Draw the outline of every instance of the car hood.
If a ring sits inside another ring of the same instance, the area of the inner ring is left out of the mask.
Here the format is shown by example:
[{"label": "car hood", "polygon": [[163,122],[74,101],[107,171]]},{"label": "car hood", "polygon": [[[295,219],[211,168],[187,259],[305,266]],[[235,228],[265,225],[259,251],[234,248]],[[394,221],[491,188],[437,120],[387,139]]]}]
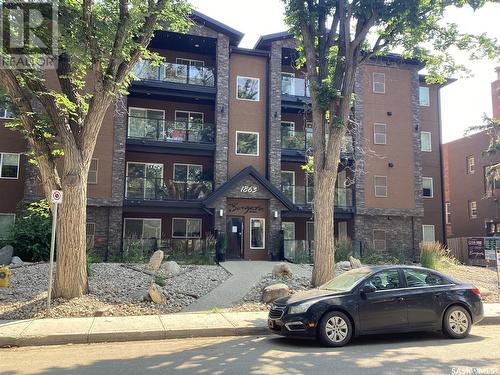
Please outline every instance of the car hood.
[{"label": "car hood", "polygon": [[318,289],[310,289],[312,290],[301,291],[297,292],[290,296],[277,299],[274,303],[278,306],[282,306],[294,303],[298,303],[307,301],[313,299],[321,299],[322,297],[333,296],[340,296],[348,293],[345,291],[337,291]]}]

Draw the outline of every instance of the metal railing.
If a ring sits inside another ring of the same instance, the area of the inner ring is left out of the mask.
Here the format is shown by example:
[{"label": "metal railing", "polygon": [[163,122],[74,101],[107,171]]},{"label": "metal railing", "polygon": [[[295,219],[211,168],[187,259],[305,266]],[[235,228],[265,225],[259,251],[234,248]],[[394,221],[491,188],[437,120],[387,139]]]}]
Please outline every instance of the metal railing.
[{"label": "metal railing", "polygon": [[[312,204],[314,200],[314,186],[282,185],[281,190],[287,198],[297,205],[305,205]],[[335,207],[353,207],[353,188],[335,188]]]},{"label": "metal railing", "polygon": [[161,178],[149,178],[126,176],[126,187],[125,198],[131,200],[151,200],[155,201],[172,200],[202,200],[212,192],[212,181],[180,182],[172,180],[165,180]]},{"label": "metal railing", "polygon": [[310,92],[309,85],[306,79],[286,76],[282,76],[281,85],[282,83],[282,94],[286,95],[295,96],[306,97],[310,97]]},{"label": "metal railing", "polygon": [[162,119],[155,119],[139,117],[129,116],[128,121],[128,132],[127,137],[133,139],[145,139],[169,142],[188,143],[202,143],[213,144],[215,139],[214,124],[197,122],[179,121],[169,121]]},{"label": "metal railing", "polygon": [[154,80],[185,84],[213,87],[215,86],[215,79],[214,68],[204,67],[173,63],[162,63],[158,66],[153,66],[151,62],[144,60],[136,64],[133,69],[133,72],[136,77],[142,80]]}]

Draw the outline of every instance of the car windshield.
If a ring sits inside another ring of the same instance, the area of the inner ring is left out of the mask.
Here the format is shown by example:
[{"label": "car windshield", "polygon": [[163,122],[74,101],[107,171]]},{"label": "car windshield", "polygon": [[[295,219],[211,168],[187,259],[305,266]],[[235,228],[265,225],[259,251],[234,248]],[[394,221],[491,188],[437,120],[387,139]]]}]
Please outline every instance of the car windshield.
[{"label": "car windshield", "polygon": [[344,273],[336,277],[319,287],[319,289],[328,290],[349,290],[359,281],[371,273],[370,271],[366,270],[353,270]]}]

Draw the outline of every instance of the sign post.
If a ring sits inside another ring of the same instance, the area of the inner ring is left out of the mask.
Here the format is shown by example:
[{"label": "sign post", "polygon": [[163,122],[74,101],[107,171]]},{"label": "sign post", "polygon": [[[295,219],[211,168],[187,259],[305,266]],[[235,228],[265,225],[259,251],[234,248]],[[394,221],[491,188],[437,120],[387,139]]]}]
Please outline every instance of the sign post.
[{"label": "sign post", "polygon": [[53,213],[52,229],[51,238],[50,257],[49,268],[48,298],[47,303],[47,309],[50,310],[51,300],[52,283],[53,277],[53,269],[55,245],[57,221],[58,205],[62,202],[63,192],[59,190],[53,190],[51,194],[51,201],[53,209],[52,211]]}]

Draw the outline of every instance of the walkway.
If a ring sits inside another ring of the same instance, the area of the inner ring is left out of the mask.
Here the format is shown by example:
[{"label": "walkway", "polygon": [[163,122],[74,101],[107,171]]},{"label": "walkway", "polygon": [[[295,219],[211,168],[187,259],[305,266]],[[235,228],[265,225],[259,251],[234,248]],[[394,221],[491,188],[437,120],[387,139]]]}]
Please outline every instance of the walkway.
[{"label": "walkway", "polygon": [[[209,311],[215,307],[220,308],[226,308],[231,306],[240,301],[261,278],[265,275],[272,272],[273,266],[280,262],[260,261],[227,261],[219,264],[226,269],[232,276],[209,293],[203,296],[195,302],[185,308],[183,311],[187,312],[204,311]],[[294,276],[311,277],[311,272],[303,266],[288,263]]]}]

